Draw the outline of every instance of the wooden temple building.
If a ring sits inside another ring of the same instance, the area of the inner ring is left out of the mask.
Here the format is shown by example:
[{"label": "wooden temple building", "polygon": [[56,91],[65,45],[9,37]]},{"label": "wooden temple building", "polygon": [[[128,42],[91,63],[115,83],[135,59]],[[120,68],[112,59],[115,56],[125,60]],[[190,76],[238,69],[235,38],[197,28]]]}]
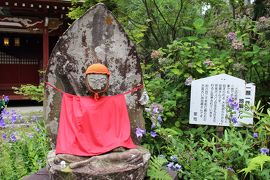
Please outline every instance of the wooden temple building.
[{"label": "wooden temple building", "polygon": [[68,12],[69,7],[71,7],[71,2],[67,0],[0,0],[0,95],[8,95],[11,100],[23,99],[25,97],[19,96],[14,94],[12,87],[18,87],[22,84],[39,84],[41,77],[39,70],[44,70],[47,66],[49,55],[58,39],[68,27],[68,24],[72,22],[66,15]]}]

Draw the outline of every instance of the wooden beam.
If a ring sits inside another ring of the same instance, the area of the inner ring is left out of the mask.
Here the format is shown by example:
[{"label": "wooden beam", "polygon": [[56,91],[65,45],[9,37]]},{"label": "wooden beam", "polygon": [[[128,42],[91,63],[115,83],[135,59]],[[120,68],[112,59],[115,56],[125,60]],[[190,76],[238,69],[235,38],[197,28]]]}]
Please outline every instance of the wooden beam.
[{"label": "wooden beam", "polygon": [[43,70],[45,70],[47,68],[49,56],[49,40],[48,29],[45,27],[44,26],[43,33]]}]

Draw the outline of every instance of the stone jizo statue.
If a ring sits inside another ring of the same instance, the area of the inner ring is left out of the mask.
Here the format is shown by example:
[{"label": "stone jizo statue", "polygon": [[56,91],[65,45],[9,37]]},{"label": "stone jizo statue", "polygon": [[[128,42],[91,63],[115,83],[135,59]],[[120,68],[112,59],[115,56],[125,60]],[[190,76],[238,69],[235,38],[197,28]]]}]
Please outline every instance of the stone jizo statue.
[{"label": "stone jizo statue", "polygon": [[[48,155],[47,163],[49,172],[51,179],[125,179],[143,179],[145,175],[150,155],[148,151],[139,147],[140,139],[136,135],[135,131],[137,127],[144,129],[143,107],[140,100],[144,93],[139,87],[143,85],[142,70],[141,72],[140,61],[137,55],[135,46],[130,40],[119,23],[103,4],[98,4],[91,8],[81,17],[74,22],[69,28],[59,39],[51,54],[45,77],[45,81],[57,88],[62,90],[61,94],[52,88],[46,88],[44,104],[44,113],[47,128],[53,150]],[[92,70],[88,73],[88,65],[102,64],[105,71],[100,72],[101,65],[96,66],[100,70],[96,72]],[[107,118],[106,121],[101,121],[104,114]],[[110,114],[114,112],[118,112],[118,114]],[[89,120],[86,124],[85,118]]]},{"label": "stone jizo statue", "polygon": [[103,95],[108,91],[110,72],[107,67],[98,63],[88,67],[85,73],[85,83],[93,97],[78,96],[63,92],[48,83],[51,86],[62,93],[63,96],[58,134],[56,146],[56,151],[51,152],[49,156],[49,163],[51,167],[55,166],[64,171],[66,168],[72,171],[73,170],[87,169],[97,173],[104,173],[104,165],[106,165],[106,171],[113,171],[117,166],[121,171],[144,164],[144,160],[143,156],[147,152],[133,143],[130,134],[130,124],[126,105],[125,94],[131,93],[143,87],[141,86],[133,89],[126,93],[110,96]]}]

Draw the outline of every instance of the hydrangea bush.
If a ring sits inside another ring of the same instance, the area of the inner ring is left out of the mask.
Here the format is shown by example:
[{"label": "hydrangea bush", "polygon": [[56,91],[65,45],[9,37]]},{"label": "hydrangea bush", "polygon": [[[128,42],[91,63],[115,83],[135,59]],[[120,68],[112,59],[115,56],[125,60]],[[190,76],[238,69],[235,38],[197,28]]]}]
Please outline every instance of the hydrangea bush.
[{"label": "hydrangea bush", "polygon": [[[270,179],[269,172],[269,168],[270,164],[268,159],[269,151],[270,110],[269,105],[266,100],[269,96],[269,86],[267,86],[270,77],[269,70],[269,41],[265,39],[265,34],[260,32],[256,27],[258,23],[246,18],[240,18],[235,20],[235,27],[228,25],[223,34],[216,37],[214,33],[208,34],[201,33],[204,28],[203,20],[195,20],[192,27],[187,27],[190,31],[191,36],[184,36],[174,41],[165,48],[155,50],[151,53],[152,63],[144,66],[146,87],[149,94],[150,102],[154,102],[163,108],[158,115],[162,119],[162,123],[152,123],[157,122],[157,116],[150,105],[145,114],[147,124],[146,128],[146,132],[142,135],[143,145],[149,149],[154,157],[151,160],[148,176],[152,178],[157,178],[156,174],[160,175],[158,171],[163,172],[168,168],[177,173],[180,178],[187,179],[243,179],[247,178],[254,179]],[[251,108],[255,115],[254,125],[247,127],[233,127],[234,124],[240,123],[238,115],[239,103],[232,98],[228,97],[228,106],[229,110],[227,116],[232,126],[223,128],[222,136],[218,135],[216,127],[212,126],[188,125],[190,94],[190,86],[193,80],[222,73],[229,74],[244,79],[248,82],[254,82],[256,85],[256,99],[263,99],[264,109],[260,109],[260,105]],[[171,160],[170,156],[177,157],[177,163]],[[163,161],[159,156],[162,155]],[[152,132],[154,130],[154,137]]]},{"label": "hydrangea bush", "polygon": [[[257,108],[252,106],[256,120],[254,125],[250,127],[234,127],[233,124],[238,123],[233,120],[234,115],[226,117],[231,119],[232,126],[225,128],[222,137],[217,136],[214,127],[207,126],[193,127],[184,129],[173,127],[168,128],[167,122],[159,121],[155,117],[163,117],[162,111],[151,108],[146,109],[146,116],[148,121],[146,130],[141,134],[137,134],[138,137],[142,137],[144,146],[150,150],[152,155],[148,172],[148,176],[153,179],[157,178],[161,176],[168,177],[168,172],[173,171],[182,179],[247,179],[270,179],[270,172],[269,141],[269,136],[270,108],[267,109],[267,114],[263,113],[262,107],[258,104]],[[233,98],[228,98],[228,106],[233,111],[238,110],[238,104]],[[153,120],[158,124],[153,127]],[[151,134],[155,131],[155,137]],[[152,106],[156,107],[156,102]],[[158,116],[154,112],[159,112]],[[160,109],[163,106],[159,105]]]}]

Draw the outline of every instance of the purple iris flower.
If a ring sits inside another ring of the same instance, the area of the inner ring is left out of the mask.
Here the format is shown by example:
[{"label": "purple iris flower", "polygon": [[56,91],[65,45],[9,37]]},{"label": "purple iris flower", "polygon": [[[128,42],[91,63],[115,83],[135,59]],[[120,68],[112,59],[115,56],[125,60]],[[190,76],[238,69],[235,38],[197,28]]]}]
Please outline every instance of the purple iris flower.
[{"label": "purple iris flower", "polygon": [[258,133],[254,132],[256,133],[253,133],[253,137],[256,138],[258,138]]},{"label": "purple iris flower", "polygon": [[8,96],[4,96],[4,101],[7,103],[9,100]]},{"label": "purple iris flower", "polygon": [[7,137],[7,136],[5,132],[2,136],[3,139],[6,139]]},{"label": "purple iris flower", "polygon": [[11,138],[10,136],[11,141],[16,142],[17,139],[14,133],[12,133]]},{"label": "purple iris flower", "polygon": [[232,117],[231,120],[235,125],[236,123],[237,125],[238,121],[236,117]]},{"label": "purple iris flower", "polygon": [[157,136],[158,136],[156,132],[155,131],[151,131],[150,134],[152,138],[153,136],[153,138]]},{"label": "purple iris flower", "polygon": [[142,137],[146,132],[146,131],[138,127],[136,129],[136,134],[137,138],[140,137]]},{"label": "purple iris flower", "polygon": [[269,149],[267,148],[261,148],[260,150],[261,154],[268,154],[269,153]]}]

